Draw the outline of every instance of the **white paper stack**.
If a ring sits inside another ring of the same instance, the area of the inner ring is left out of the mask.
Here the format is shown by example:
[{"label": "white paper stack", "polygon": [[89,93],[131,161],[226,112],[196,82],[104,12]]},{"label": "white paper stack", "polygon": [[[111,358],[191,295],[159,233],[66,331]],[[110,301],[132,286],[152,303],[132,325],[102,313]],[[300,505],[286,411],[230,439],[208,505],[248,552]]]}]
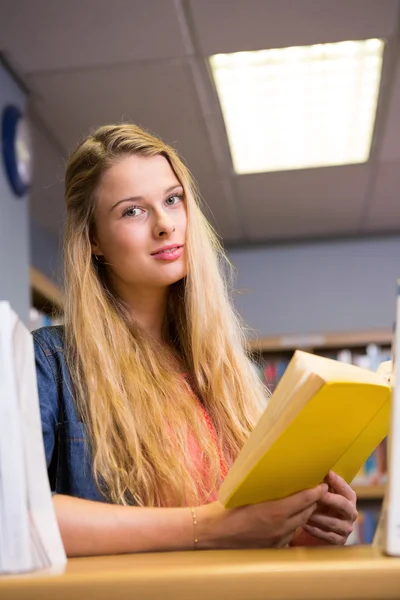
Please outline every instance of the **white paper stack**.
[{"label": "white paper stack", "polygon": [[392,398],[391,421],[389,437],[388,478],[388,482],[382,514],[384,537],[383,544],[383,549],[386,554],[394,556],[400,556],[400,279],[397,284],[395,332],[392,352],[393,356],[392,391]]},{"label": "white paper stack", "polygon": [[54,511],[47,473],[41,425],[32,337],[28,330],[11,308],[8,302],[0,302],[0,573],[19,573],[43,568],[60,567],[65,564],[66,558]]}]

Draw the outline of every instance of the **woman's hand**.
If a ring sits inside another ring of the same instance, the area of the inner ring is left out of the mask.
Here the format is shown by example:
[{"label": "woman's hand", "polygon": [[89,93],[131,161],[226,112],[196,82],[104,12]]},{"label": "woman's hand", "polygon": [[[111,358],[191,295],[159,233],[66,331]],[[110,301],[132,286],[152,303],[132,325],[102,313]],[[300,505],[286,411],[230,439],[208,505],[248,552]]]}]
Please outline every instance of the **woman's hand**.
[{"label": "woman's hand", "polygon": [[282,547],[288,545],[298,528],[302,527],[308,521],[328,490],[328,485],[324,483],[315,488],[303,491],[282,500],[250,505],[234,509],[226,509],[218,502],[196,508],[197,521],[196,530],[199,548],[233,548]]},{"label": "woman's hand", "polygon": [[331,544],[334,545],[344,545],[353,529],[353,525],[356,520],[358,515],[356,507],[356,494],[348,484],[339,476],[331,471],[325,480],[333,492],[329,491],[319,500],[315,511],[294,537],[291,543],[292,546],[311,546]]}]

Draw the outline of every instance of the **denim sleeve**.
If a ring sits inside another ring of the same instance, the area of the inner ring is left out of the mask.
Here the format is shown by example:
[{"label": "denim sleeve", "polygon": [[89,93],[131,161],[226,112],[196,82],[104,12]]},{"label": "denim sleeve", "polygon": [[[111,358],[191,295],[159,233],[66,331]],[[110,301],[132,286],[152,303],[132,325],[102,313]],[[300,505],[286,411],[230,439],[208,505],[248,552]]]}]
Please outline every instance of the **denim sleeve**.
[{"label": "denim sleeve", "polygon": [[34,346],[36,369],[38,391],[41,417],[42,429],[46,458],[47,468],[49,468],[54,450],[58,418],[58,386],[51,366],[49,360],[40,344],[35,338],[34,340]]}]

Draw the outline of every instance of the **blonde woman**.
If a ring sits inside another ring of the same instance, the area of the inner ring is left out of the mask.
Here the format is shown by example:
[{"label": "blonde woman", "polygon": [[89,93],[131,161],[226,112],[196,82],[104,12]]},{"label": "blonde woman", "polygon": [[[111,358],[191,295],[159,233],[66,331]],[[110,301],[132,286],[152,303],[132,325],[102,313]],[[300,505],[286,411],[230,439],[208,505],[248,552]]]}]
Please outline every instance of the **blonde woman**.
[{"label": "blonde woman", "polygon": [[227,263],[220,244],[201,211],[191,176],[172,148],[131,123],[101,127],[80,144],[67,163],[65,190],[67,218],[65,241],[65,327],[42,328],[34,333],[39,393],[45,448],[56,513],[68,556],[201,548],[278,547],[290,544],[345,543],[356,517],[355,495],[345,482],[331,473],[327,482],[281,501],[227,510],[216,501],[219,485],[252,430],[264,401],[265,391],[244,351],[244,334],[231,305],[223,275]]}]

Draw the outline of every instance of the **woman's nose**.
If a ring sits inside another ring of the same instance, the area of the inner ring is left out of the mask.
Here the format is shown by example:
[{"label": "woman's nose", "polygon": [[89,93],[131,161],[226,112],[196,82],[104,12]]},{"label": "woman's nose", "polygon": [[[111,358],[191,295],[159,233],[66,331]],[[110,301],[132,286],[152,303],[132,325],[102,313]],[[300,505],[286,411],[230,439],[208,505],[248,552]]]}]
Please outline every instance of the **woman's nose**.
[{"label": "woman's nose", "polygon": [[154,234],[157,238],[170,235],[175,231],[175,227],[173,221],[169,219],[168,220],[165,216],[162,218],[158,219],[158,220],[154,228]]}]

